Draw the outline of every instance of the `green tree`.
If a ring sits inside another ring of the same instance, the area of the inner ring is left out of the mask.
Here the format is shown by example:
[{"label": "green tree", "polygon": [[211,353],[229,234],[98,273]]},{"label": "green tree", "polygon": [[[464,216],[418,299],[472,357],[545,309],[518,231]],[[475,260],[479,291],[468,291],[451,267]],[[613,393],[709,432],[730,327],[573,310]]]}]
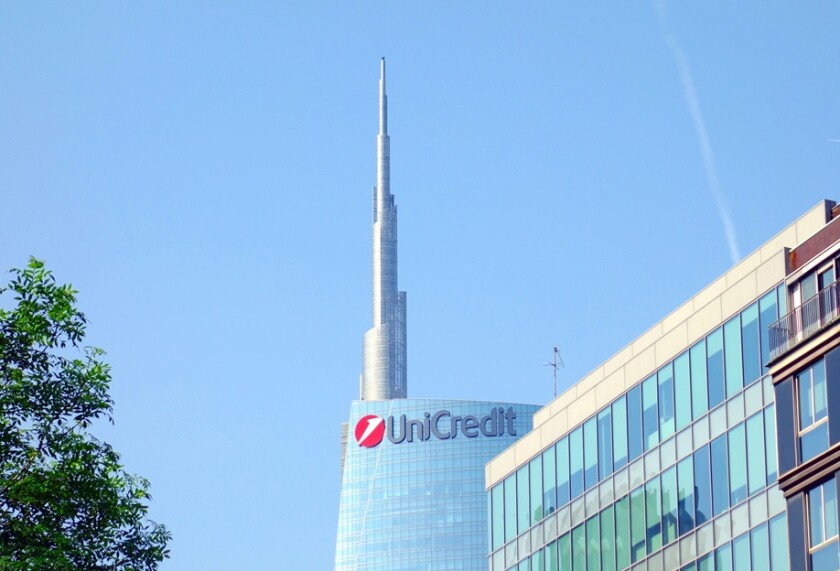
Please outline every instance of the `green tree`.
[{"label": "green tree", "polygon": [[118,454],[107,444],[90,435],[91,423],[100,418],[112,422],[113,403],[109,395],[110,369],[100,348],[82,348],[86,325],[85,315],[76,308],[76,291],[69,285],[58,285],[43,263],[33,258],[24,270],[14,269],[10,281],[0,287],[0,571],[153,571],[168,554],[167,544],[172,537],[165,527],[147,520],[148,480],[125,473]]}]

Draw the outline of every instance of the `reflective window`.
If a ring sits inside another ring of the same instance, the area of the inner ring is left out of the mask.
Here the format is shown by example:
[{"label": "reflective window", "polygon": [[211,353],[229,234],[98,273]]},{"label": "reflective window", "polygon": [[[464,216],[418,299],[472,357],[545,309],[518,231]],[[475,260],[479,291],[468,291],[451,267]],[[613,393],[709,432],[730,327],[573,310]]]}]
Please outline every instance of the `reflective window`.
[{"label": "reflective window", "polygon": [[694,474],[694,479],[696,498],[696,505],[695,526],[698,526],[708,521],[712,515],[712,501],[711,480],[709,450],[709,445],[705,445],[693,454]]},{"label": "reflective window", "polygon": [[[733,571],[732,562],[731,544],[727,544],[715,550],[714,554],[715,566],[715,571]],[[738,571],[741,571],[739,567]]]},{"label": "reflective window", "polygon": [[675,540],[678,536],[678,498],[677,471],[676,467],[672,467],[661,474],[662,514],[662,538],[663,544],[667,544]]},{"label": "reflective window", "polygon": [[754,570],[771,570],[768,526],[767,524],[762,524],[751,531],[751,544],[752,566]]},{"label": "reflective window", "polygon": [[[546,571],[559,571],[558,560],[558,542],[555,541],[548,545],[545,550],[545,567]],[[567,567],[563,568],[567,570]]]},{"label": "reflective window", "polygon": [[557,489],[558,507],[563,505],[570,500],[570,481],[569,458],[569,443],[568,439],[564,437],[555,445],[557,473]]},{"label": "reflective window", "polygon": [[628,448],[627,435],[628,431],[627,420],[626,397],[622,397],[612,404],[613,436],[613,445],[614,467],[616,471],[628,463]]},{"label": "reflective window", "polygon": [[584,448],[585,488],[588,489],[598,482],[598,436],[596,418],[594,417],[586,421],[583,426],[584,442]]},{"label": "reflective window", "polygon": [[722,402],[725,396],[724,375],[723,340],[723,332],[721,327],[714,331],[706,338],[707,352],[707,370],[708,384],[709,408],[713,408]]},{"label": "reflective window", "polygon": [[505,528],[505,542],[509,541],[516,537],[517,533],[516,520],[516,489],[515,484],[516,480],[515,476],[507,478],[504,482]]},{"label": "reflective window", "polygon": [[761,342],[761,362],[763,366],[762,371],[767,371],[766,365],[769,359],[770,344],[769,331],[769,326],[779,318],[778,309],[776,298],[776,291],[774,290],[763,296],[759,301],[760,324]]},{"label": "reflective window", "polygon": [[538,456],[529,463],[530,475],[530,512],[531,516],[530,523],[532,525],[541,520],[543,516],[542,499],[543,486],[542,479],[542,456]]},{"label": "reflective window", "polygon": [[758,308],[758,303],[754,303],[741,313],[741,331],[743,354],[743,368],[744,384],[748,385],[752,382],[760,377],[762,373],[759,331]]},{"label": "reflective window", "polygon": [[576,497],[582,493],[584,489],[583,462],[583,431],[582,427],[578,427],[570,433],[569,438],[570,479],[571,489],[571,498]]},{"label": "reflective window", "polygon": [[706,344],[705,340],[701,340],[690,349],[691,388],[692,396],[692,415],[695,420],[708,411],[708,393],[707,370]]},{"label": "reflective window", "polygon": [[645,487],[647,538],[647,551],[649,554],[658,549],[662,546],[661,504],[661,500],[660,477],[655,477],[648,481]]},{"label": "reflective window", "polygon": [[749,496],[764,488],[767,484],[767,475],[765,453],[766,448],[765,443],[765,436],[764,417],[763,413],[759,412],[746,420],[747,446],[747,458],[748,490]]},{"label": "reflective window", "polygon": [[529,479],[528,464],[517,470],[516,476],[517,486],[517,519],[518,533],[522,533],[530,527],[529,490]]},{"label": "reflective window", "polygon": [[601,541],[600,549],[601,553],[601,571],[616,571],[615,556],[615,543],[616,539],[615,534],[614,510],[610,507],[600,513]]},{"label": "reflective window", "polygon": [[689,356],[687,352],[681,355],[674,360],[674,391],[676,430],[679,431],[690,423],[692,419],[691,375],[690,377]]},{"label": "reflective window", "polygon": [[491,505],[492,549],[495,550],[502,546],[504,542],[504,511],[503,507],[504,497],[504,484],[499,484],[492,489],[491,498]]},{"label": "reflective window", "polygon": [[598,439],[597,447],[598,453],[599,479],[602,479],[612,473],[613,463],[613,440],[611,413],[611,409],[608,407],[598,415],[597,425]]},{"label": "reflective window", "polygon": [[710,446],[711,458],[712,490],[712,496],[713,512],[716,516],[729,507],[730,492],[728,478],[729,471],[727,463],[728,456],[727,443],[727,436],[725,434],[713,441]]},{"label": "reflective window", "polygon": [[694,529],[695,506],[694,469],[693,458],[690,456],[682,461],[677,465],[678,493],[678,534],[682,535]]},{"label": "reflective window", "polygon": [[636,386],[627,393],[627,420],[629,461],[633,461],[640,456],[643,450],[643,445],[644,439],[643,432],[642,409],[641,386]]},{"label": "reflective window", "polygon": [[630,495],[631,540],[631,556],[632,562],[638,561],[645,557],[645,540],[646,536],[645,519],[645,502],[644,485],[632,491]]},{"label": "reflective window", "polygon": [[833,478],[810,490],[807,494],[809,537],[809,549],[811,566],[812,570],[834,570],[840,568],[840,552],[838,538],[838,512],[836,483]]},{"label": "reflective window", "polygon": [[658,388],[656,376],[651,376],[642,383],[643,407],[644,450],[647,451],[659,443],[659,438]]},{"label": "reflective window", "polygon": [[556,478],[556,451],[555,446],[550,446],[543,454],[543,507],[545,515],[549,515],[555,511],[557,507]]},{"label": "reflective window", "polygon": [[582,524],[572,530],[572,567],[573,571],[586,571],[586,550],[585,531],[584,524]]},{"label": "reflective window", "polygon": [[660,429],[659,439],[663,441],[673,434],[675,430],[674,395],[673,370],[671,363],[659,370],[657,374],[658,384],[658,397]]},{"label": "reflective window", "polygon": [[631,562],[630,549],[631,544],[630,529],[630,509],[629,496],[624,496],[615,505],[615,538],[616,564],[618,569],[624,569],[629,566]]},{"label": "reflective window", "polygon": [[563,571],[571,570],[571,533],[567,533],[558,540],[558,554],[559,568]]},{"label": "reflective window", "polygon": [[747,498],[747,473],[746,466],[747,462],[746,453],[745,425],[741,423],[729,431],[728,438],[729,466],[730,505],[734,505]]},{"label": "reflective window", "polygon": [[766,460],[767,478],[768,484],[774,483],[777,478],[777,446],[775,422],[775,413],[774,404],[765,409],[764,414],[766,442]]},{"label": "reflective window", "polygon": [[824,360],[820,360],[797,376],[798,397],[800,457],[802,462],[809,460],[828,448],[827,402]]},{"label": "reflective window", "polygon": [[770,549],[770,554],[772,571],[789,571],[790,567],[788,549],[788,532],[787,527],[786,514],[783,513],[769,521]]},{"label": "reflective window", "polygon": [[[750,533],[745,533],[734,539],[732,543],[732,555],[736,571],[751,571]],[[759,571],[765,571],[765,568]]]},{"label": "reflective window", "polygon": [[586,522],[587,557],[587,571],[600,571],[600,525],[599,516],[594,516]]},{"label": "reflective window", "polygon": [[727,322],[724,326],[725,358],[726,398],[736,395],[744,386],[742,353],[741,342],[741,331],[740,316],[736,316]]}]

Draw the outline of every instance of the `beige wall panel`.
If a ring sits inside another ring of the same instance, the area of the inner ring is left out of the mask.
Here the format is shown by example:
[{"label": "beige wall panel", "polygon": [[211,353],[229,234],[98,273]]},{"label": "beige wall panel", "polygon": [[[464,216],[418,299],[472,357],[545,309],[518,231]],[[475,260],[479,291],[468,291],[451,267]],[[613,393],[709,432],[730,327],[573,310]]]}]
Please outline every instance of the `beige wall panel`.
[{"label": "beige wall panel", "polygon": [[624,368],[625,380],[626,388],[630,388],[642,380],[655,370],[656,366],[655,357],[655,347],[650,347],[632,359]]},{"label": "beige wall panel", "polygon": [[721,302],[720,298],[715,298],[705,306],[694,313],[686,322],[687,326],[688,343],[692,343],[706,334],[721,322]]},{"label": "beige wall panel", "polygon": [[659,322],[633,341],[632,345],[633,355],[637,355],[655,343],[662,335],[662,323]]},{"label": "beige wall panel", "polygon": [[577,401],[567,409],[568,421],[568,427],[573,428],[597,411],[596,406],[595,390],[593,389],[581,395]]},{"label": "beige wall panel", "polygon": [[540,436],[539,431],[532,431],[519,439],[513,446],[515,464],[517,468],[521,466],[539,453],[541,449],[540,444]]},{"label": "beige wall panel", "polygon": [[590,373],[576,384],[579,395],[585,393],[592,389],[604,379],[604,372],[603,367],[599,367]]},{"label": "beige wall panel", "polygon": [[734,315],[757,297],[758,293],[757,288],[757,280],[756,276],[757,272],[753,272],[723,293],[721,297],[721,307],[723,319],[727,319]]},{"label": "beige wall panel", "polygon": [[696,312],[704,307],[714,299],[718,297],[725,289],[726,280],[725,275],[720,277],[713,282],[696,295],[692,300],[694,311]]},{"label": "beige wall panel", "polygon": [[778,250],[776,255],[769,258],[760,266],[756,272],[756,285],[759,296],[785,279],[785,254],[783,250]]},{"label": "beige wall panel", "polygon": [[540,440],[540,445],[541,449],[545,449],[559,439],[567,430],[567,416],[564,412],[553,417],[539,428]]},{"label": "beige wall panel", "polygon": [[516,468],[514,450],[515,445],[508,448],[486,465],[486,484],[488,489],[503,479],[509,474],[513,472]]},{"label": "beige wall panel", "polygon": [[679,308],[667,316],[662,322],[662,329],[664,334],[666,334],[679,324],[684,322],[694,312],[694,305],[692,300],[689,301],[680,306]]},{"label": "beige wall panel", "polygon": [[672,330],[656,343],[655,347],[656,367],[658,368],[687,348],[688,344],[687,323],[683,322]]},{"label": "beige wall panel", "polygon": [[757,268],[760,264],[760,251],[755,251],[747,257],[742,260],[725,274],[726,282],[727,287],[731,287]]},{"label": "beige wall panel", "polygon": [[797,235],[795,223],[786,228],[765,244],[759,250],[761,255],[762,261],[766,261],[777,255],[777,253],[785,247],[792,248],[797,245],[796,235]]},{"label": "beige wall panel", "polygon": [[795,224],[796,228],[796,233],[797,245],[801,243],[821,229],[829,220],[829,210],[826,201],[822,201],[804,215],[797,220]]},{"label": "beige wall panel", "polygon": [[624,369],[620,369],[603,380],[595,389],[596,395],[596,408],[599,410],[607,405],[625,391],[625,384]]},{"label": "beige wall panel", "polygon": [[609,376],[617,370],[623,367],[633,356],[632,345],[628,345],[604,363],[603,368],[605,377]]}]

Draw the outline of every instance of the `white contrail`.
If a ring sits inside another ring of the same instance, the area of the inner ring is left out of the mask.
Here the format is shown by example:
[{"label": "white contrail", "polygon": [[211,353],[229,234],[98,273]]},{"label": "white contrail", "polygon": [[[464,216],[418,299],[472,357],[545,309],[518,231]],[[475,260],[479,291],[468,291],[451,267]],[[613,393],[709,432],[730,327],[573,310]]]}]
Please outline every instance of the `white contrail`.
[{"label": "white contrail", "polygon": [[659,20],[665,39],[675,59],[680,76],[684,95],[695,129],[702,155],[707,181],[723,225],[731,259],[734,265],[740,260],[740,256],[734,224],[727,204],[719,185],[715,160],[703,118],[697,93],[694,84],[691,72],[686,59],[678,45],[668,23],[664,1],[660,0],[656,3]]}]

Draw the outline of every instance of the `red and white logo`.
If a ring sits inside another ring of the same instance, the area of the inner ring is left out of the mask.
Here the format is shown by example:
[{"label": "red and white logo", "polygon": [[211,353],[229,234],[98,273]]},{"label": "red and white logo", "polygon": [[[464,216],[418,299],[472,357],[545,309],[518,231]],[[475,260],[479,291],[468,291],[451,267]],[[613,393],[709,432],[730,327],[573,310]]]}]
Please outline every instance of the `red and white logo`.
[{"label": "red and white logo", "polygon": [[360,446],[371,448],[377,446],[383,439],[385,432],[385,420],[375,415],[366,415],[359,420],[355,428],[354,432],[356,440]]}]

